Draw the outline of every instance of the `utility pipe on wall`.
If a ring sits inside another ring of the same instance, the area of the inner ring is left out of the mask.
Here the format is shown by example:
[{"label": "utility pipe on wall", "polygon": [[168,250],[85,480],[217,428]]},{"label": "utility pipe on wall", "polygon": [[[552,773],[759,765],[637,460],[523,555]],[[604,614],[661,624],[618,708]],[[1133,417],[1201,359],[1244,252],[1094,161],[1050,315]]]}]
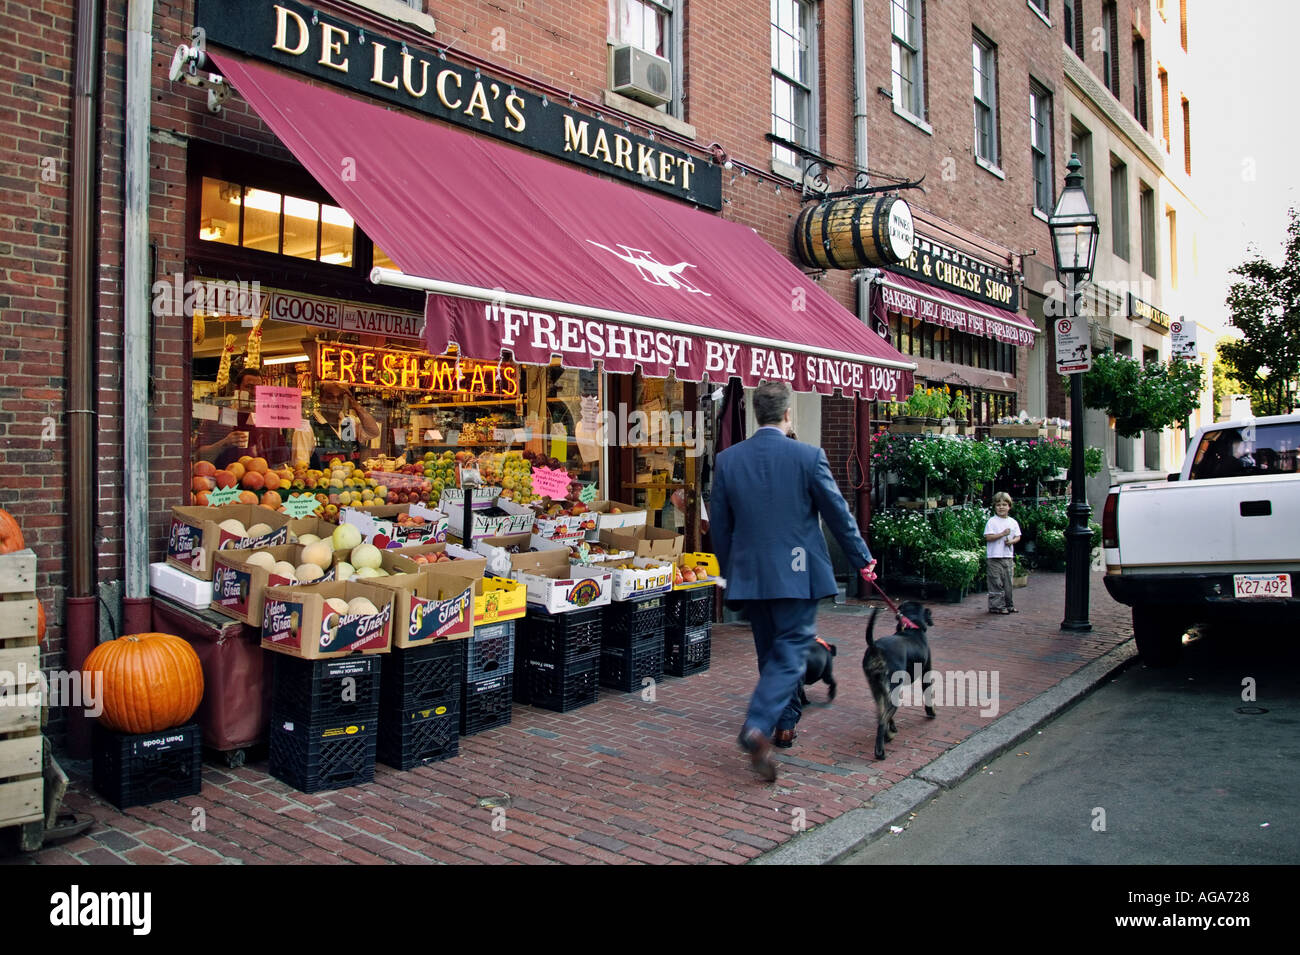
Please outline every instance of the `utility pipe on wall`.
[{"label": "utility pipe on wall", "polygon": [[[866,106],[865,0],[852,0],[854,120],[854,142],[857,185],[868,186],[868,132]],[[863,484],[857,491],[855,510],[859,527],[864,539],[868,539],[871,514],[870,491],[871,487],[870,418],[871,401],[855,399],[857,404],[855,445],[862,472],[859,477]],[[856,276],[857,312],[860,321],[870,327],[870,300],[871,280],[861,270]]]},{"label": "utility pipe on wall", "polygon": [[[69,581],[64,610],[66,669],[77,671],[96,643],[98,630],[95,566],[94,376],[95,326],[92,317],[97,267],[94,244],[98,233],[95,215],[95,178],[97,169],[98,89],[100,12],[98,0],[78,0],[76,13],[75,62],[72,115],[69,275],[68,279],[67,416],[68,446],[68,563]],[[68,746],[73,757],[90,756],[90,724],[83,710],[68,707]]]},{"label": "utility pipe on wall", "polygon": [[123,413],[123,514],[125,591],[123,605],[123,633],[152,630],[148,572],[149,556],[149,422],[150,290],[149,251],[149,133],[151,117],[152,28],[153,0],[132,0],[128,3],[126,44],[127,62],[125,117],[123,297],[122,401]]}]

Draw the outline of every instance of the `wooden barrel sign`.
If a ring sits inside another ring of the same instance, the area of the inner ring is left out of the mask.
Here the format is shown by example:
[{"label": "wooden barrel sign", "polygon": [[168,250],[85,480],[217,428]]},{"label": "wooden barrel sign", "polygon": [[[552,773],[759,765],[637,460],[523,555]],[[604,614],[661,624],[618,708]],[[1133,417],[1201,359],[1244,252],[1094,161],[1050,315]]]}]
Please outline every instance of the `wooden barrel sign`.
[{"label": "wooden barrel sign", "polygon": [[796,221],[795,242],[797,254],[807,266],[825,269],[854,269],[895,264],[911,257],[915,234],[910,209],[905,201],[895,196],[867,195],[829,200],[803,210]]}]

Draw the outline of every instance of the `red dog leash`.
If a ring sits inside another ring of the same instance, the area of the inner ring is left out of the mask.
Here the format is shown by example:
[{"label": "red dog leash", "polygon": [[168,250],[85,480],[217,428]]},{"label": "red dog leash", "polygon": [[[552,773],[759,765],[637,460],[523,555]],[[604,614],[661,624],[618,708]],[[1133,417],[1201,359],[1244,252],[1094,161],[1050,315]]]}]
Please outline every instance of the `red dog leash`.
[{"label": "red dog leash", "polygon": [[879,585],[873,576],[868,582],[872,585],[888,608],[894,613],[897,619],[901,622],[904,629],[909,628],[919,629],[919,627],[908,618],[902,614],[899,608],[888,596]]}]

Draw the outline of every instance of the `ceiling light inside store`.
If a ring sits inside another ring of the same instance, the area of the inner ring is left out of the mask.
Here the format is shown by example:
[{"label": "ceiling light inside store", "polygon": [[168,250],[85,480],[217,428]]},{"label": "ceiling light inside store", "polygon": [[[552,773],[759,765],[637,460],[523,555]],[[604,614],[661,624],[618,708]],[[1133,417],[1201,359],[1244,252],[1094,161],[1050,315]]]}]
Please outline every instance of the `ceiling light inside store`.
[{"label": "ceiling light inside store", "polygon": [[299,355],[281,356],[263,359],[262,364],[266,366],[286,364],[295,364],[309,361],[309,356],[305,354],[297,354]]},{"label": "ceiling light inside store", "polygon": [[221,238],[226,234],[229,224],[223,220],[212,218],[208,218],[203,220],[200,232],[200,238],[206,240],[216,240]]},{"label": "ceiling light inside store", "polygon": [[[325,224],[351,229],[354,225],[354,219],[340,207],[315,202],[286,195],[283,199],[285,216],[314,220],[319,217]],[[267,212],[280,213],[282,194],[256,189],[248,189],[243,197],[242,202],[247,208]],[[226,189],[221,190],[222,198],[234,205],[241,205],[241,197],[238,189]]]}]

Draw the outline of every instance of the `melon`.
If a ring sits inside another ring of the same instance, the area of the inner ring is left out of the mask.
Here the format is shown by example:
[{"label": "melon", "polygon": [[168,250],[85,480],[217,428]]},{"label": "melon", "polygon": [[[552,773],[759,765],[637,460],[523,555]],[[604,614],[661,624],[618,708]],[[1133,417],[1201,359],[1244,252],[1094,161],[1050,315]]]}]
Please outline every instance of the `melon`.
[{"label": "melon", "polygon": [[322,570],[330,565],[332,558],[332,550],[328,543],[319,540],[305,546],[302,551],[301,560],[304,564],[310,564],[315,565]]},{"label": "melon", "polygon": [[275,556],[268,551],[257,551],[249,556],[246,560],[247,564],[259,566],[269,571],[273,568],[276,563]]},{"label": "melon", "polygon": [[340,598],[334,597],[325,600],[326,606],[333,612],[339,614],[346,614],[348,610],[348,605],[346,601]]},{"label": "melon", "polygon": [[358,579],[369,579],[380,576],[380,571],[372,567],[357,567],[355,575]]},{"label": "melon", "polygon": [[359,596],[352,599],[347,606],[347,613],[350,615],[360,614],[369,615],[373,615],[379,612],[373,603],[369,599]]},{"label": "melon", "polygon": [[271,569],[272,574],[292,580],[297,580],[296,569],[294,565],[287,561],[278,561]]},{"label": "melon", "polygon": [[320,579],[324,575],[321,567],[314,563],[310,562],[304,562],[296,568],[295,573],[297,578],[300,583],[310,583]]},{"label": "melon", "polygon": [[350,557],[350,561],[356,568],[380,568],[382,561],[382,555],[379,549],[372,544],[362,543],[353,547]]},{"label": "melon", "polygon": [[230,518],[220,522],[219,527],[221,530],[241,538],[247,536],[244,526],[238,519]]},{"label": "melon", "polygon": [[266,536],[272,533],[272,528],[266,523],[259,522],[248,527],[245,535],[252,538],[258,538]]},{"label": "melon", "polygon": [[331,538],[334,550],[346,550],[354,548],[362,543],[362,535],[356,526],[349,524],[341,524],[334,531]]},{"label": "melon", "polygon": [[306,534],[296,538],[298,543],[305,545],[312,544],[318,542],[321,538],[313,534]]},{"label": "melon", "polygon": [[336,566],[335,571],[337,580],[346,580],[355,575],[357,571],[352,564],[346,561],[340,561]]}]

